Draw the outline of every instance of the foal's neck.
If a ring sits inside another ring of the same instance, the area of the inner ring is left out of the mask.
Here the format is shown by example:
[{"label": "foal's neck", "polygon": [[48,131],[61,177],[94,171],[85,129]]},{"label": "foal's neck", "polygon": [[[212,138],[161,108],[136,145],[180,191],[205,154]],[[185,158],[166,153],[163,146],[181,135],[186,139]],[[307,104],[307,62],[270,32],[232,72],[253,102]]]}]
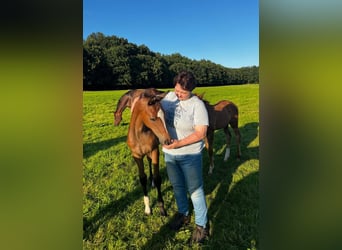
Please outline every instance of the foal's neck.
[{"label": "foal's neck", "polygon": [[132,116],[131,122],[129,127],[129,131],[130,131],[132,135],[134,135],[135,138],[139,138],[139,136],[143,130],[145,126],[140,113],[141,111],[136,110],[134,115],[133,113]]}]

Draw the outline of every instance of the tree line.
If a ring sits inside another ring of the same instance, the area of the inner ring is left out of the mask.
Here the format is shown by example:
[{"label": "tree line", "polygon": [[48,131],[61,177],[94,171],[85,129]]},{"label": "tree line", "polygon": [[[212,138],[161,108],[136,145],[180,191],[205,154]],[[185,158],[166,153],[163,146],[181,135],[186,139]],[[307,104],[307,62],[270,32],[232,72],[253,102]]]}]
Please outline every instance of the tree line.
[{"label": "tree line", "polygon": [[192,60],[177,53],[169,55],[165,55],[151,51],[146,45],[137,45],[133,43],[129,43],[127,39],[114,36],[106,36],[99,32],[89,35],[83,42],[83,90],[106,90],[123,89],[146,88],[150,87],[161,88],[168,88],[173,87],[173,79],[176,74],[182,70],[189,70],[193,72],[198,82],[198,86],[208,86],[229,85],[251,83],[259,83],[259,66],[254,66],[237,68],[228,68],[212,62],[208,60]]}]

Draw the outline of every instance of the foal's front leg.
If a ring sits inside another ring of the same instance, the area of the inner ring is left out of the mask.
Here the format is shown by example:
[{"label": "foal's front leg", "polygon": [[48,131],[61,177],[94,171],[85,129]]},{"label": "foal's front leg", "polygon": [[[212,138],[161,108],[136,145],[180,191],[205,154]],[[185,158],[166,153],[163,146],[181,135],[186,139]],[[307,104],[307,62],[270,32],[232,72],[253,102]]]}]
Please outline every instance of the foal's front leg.
[{"label": "foal's front leg", "polygon": [[135,162],[137,163],[139,174],[139,179],[143,190],[144,196],[145,213],[146,215],[150,215],[151,214],[151,210],[149,202],[149,198],[147,194],[147,177],[144,171],[143,158],[140,158],[134,157]]},{"label": "foal's front leg", "polygon": [[152,188],[156,187],[155,186],[153,178],[152,167],[152,158],[151,160],[150,156],[147,157],[149,168],[149,180]]},{"label": "foal's front leg", "polygon": [[158,195],[158,206],[160,210],[160,214],[163,216],[167,216],[167,213],[164,207],[164,202],[162,197],[161,188],[161,184],[162,182],[159,170],[159,149],[156,149],[152,151],[151,156],[153,168],[153,178],[155,185],[157,189]]}]

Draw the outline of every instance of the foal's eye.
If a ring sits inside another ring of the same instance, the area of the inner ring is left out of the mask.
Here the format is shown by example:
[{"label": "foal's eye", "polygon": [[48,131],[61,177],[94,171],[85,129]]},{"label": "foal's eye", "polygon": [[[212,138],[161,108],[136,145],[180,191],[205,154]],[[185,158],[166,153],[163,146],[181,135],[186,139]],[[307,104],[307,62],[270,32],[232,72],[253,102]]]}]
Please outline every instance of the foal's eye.
[{"label": "foal's eye", "polygon": [[156,121],[156,117],[151,117],[150,120],[152,121]]}]

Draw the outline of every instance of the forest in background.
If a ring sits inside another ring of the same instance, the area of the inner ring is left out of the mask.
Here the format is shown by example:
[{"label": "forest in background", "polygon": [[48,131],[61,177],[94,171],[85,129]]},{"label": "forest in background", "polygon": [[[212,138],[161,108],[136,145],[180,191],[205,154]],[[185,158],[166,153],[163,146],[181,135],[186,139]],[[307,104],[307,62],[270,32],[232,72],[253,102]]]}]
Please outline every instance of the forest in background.
[{"label": "forest in background", "polygon": [[126,39],[115,36],[106,36],[102,33],[98,32],[89,35],[83,42],[83,90],[107,90],[124,89],[147,88],[151,87],[160,88],[168,88],[173,87],[173,79],[176,74],[182,70],[189,70],[193,72],[198,82],[198,86],[209,86],[232,85],[251,83],[259,83],[259,66],[252,66],[237,68],[228,68],[205,59],[199,60],[192,60],[178,53],[167,55],[151,51],[146,45],[138,45],[131,43]]}]

